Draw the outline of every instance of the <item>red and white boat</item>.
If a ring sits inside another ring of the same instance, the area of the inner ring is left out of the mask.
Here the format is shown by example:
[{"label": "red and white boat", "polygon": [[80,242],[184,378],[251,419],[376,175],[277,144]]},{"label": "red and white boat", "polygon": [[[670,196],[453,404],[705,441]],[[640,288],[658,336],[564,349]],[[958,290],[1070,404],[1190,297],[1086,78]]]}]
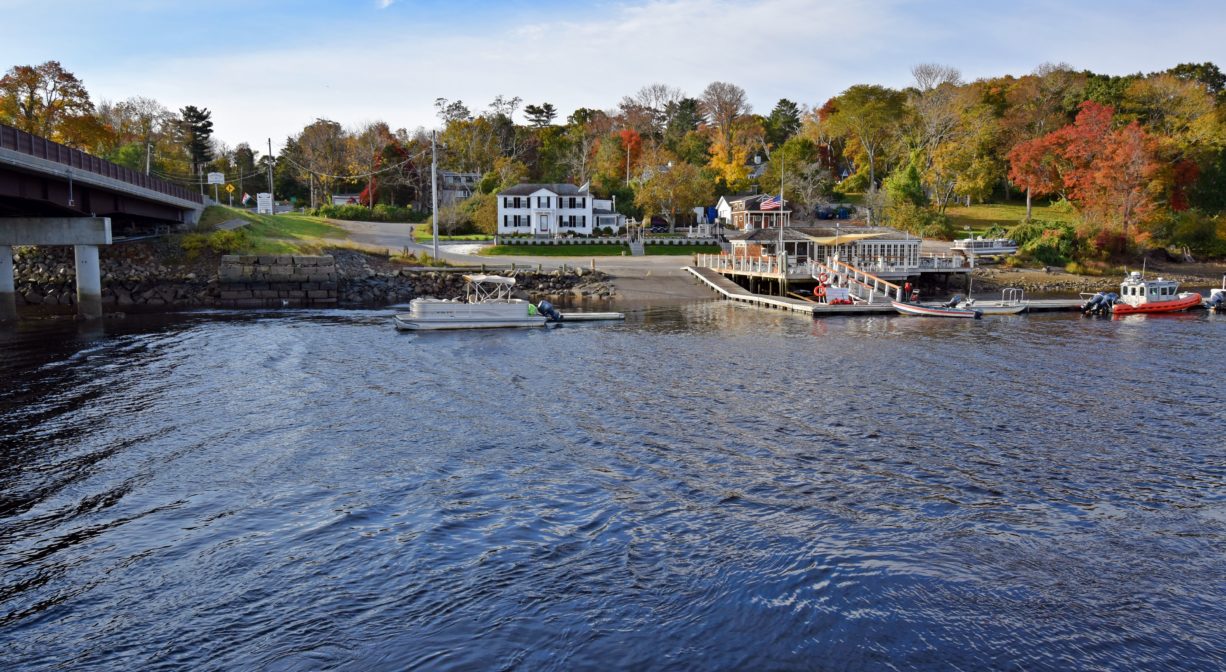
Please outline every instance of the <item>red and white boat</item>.
[{"label": "red and white boat", "polygon": [[1133,271],[1121,284],[1120,294],[1112,306],[1112,312],[1117,315],[1143,314],[1177,312],[1201,306],[1203,298],[1199,293],[1189,292],[1178,292],[1179,283],[1159,277],[1155,280],[1145,280],[1140,272]]}]

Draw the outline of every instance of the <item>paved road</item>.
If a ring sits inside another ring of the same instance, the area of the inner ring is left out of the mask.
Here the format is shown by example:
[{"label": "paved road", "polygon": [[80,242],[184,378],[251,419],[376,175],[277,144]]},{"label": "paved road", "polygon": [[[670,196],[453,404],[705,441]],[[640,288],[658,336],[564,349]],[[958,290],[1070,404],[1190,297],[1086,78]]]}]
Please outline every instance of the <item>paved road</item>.
[{"label": "paved road", "polygon": [[[472,244],[440,244],[440,256],[451,263],[494,266],[540,266],[544,268],[556,268],[563,265],[590,268],[594,260],[596,269],[612,276],[614,284],[623,296],[646,299],[710,299],[713,295],[682,268],[692,262],[690,256],[579,256],[571,257],[537,256],[491,257],[448,251],[448,248],[460,247],[466,251],[474,248]],[[412,237],[412,225],[392,223],[333,221],[350,233],[348,241],[379,252],[388,249],[432,252],[432,245],[417,243]]]}]

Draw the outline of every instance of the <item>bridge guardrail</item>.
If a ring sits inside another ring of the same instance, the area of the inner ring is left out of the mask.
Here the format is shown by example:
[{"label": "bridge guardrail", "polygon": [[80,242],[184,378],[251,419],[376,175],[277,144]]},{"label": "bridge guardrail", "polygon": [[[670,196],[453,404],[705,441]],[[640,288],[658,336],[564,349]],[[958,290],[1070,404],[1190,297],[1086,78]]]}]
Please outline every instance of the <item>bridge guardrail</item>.
[{"label": "bridge guardrail", "polygon": [[0,123],[0,147],[67,166],[79,170],[100,175],[181,199],[203,204],[203,197],[199,194],[172,182],[152,177],[78,150]]}]

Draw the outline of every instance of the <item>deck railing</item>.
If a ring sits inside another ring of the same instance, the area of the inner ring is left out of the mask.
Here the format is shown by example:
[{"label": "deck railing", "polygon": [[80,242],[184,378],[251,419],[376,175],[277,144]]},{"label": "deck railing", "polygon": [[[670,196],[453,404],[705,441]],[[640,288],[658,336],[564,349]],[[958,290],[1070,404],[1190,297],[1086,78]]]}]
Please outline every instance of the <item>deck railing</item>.
[{"label": "deck railing", "polygon": [[0,147],[67,166],[74,169],[107,177],[160,193],[196,203],[204,203],[201,195],[175,183],[152,177],[86,153],[0,123]]},{"label": "deck railing", "polygon": [[849,286],[858,286],[869,292],[868,297],[857,295],[871,303],[874,295],[878,294],[888,298],[892,293],[899,301],[903,300],[903,287],[888,281],[860,268],[831,256],[824,264],[815,264],[831,277],[836,276],[845,277],[849,282]]}]

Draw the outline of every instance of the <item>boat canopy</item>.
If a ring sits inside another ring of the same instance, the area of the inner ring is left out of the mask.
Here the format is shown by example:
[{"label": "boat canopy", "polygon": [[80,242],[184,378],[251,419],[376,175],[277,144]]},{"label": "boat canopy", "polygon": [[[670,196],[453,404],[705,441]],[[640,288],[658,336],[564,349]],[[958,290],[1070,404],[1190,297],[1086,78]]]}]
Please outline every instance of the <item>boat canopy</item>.
[{"label": "boat canopy", "polygon": [[467,281],[476,284],[495,284],[512,286],[516,284],[515,278],[511,277],[491,275],[466,275],[462,277]]}]

